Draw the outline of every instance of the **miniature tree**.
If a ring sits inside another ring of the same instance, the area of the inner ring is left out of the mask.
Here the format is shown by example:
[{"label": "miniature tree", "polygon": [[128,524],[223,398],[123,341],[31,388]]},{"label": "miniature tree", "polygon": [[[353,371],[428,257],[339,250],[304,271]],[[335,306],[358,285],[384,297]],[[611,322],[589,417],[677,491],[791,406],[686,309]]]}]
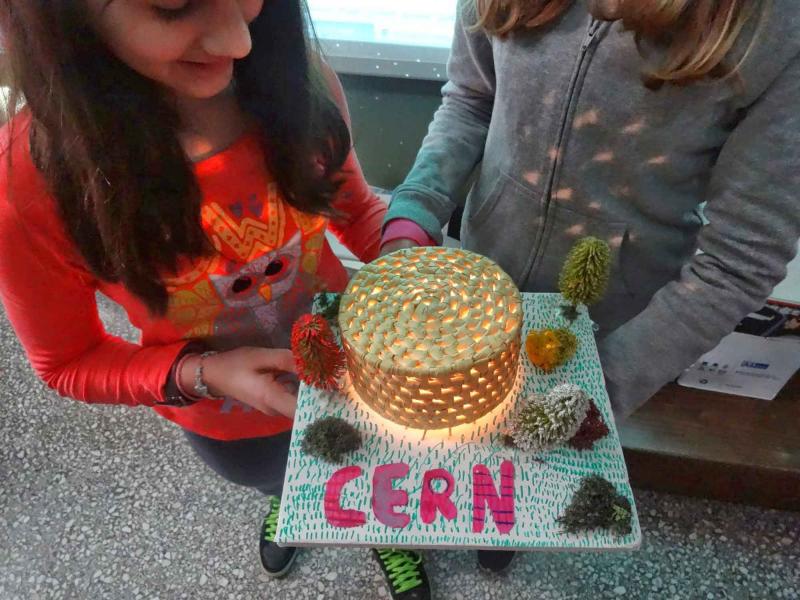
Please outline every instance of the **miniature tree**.
[{"label": "miniature tree", "polygon": [[604,420],[594,401],[590,401],[589,407],[586,417],[582,423],[577,433],[569,440],[568,445],[573,448],[579,450],[591,450],[596,442],[608,435],[609,429]]},{"label": "miniature tree", "polygon": [[534,395],[514,418],[508,434],[513,441],[513,445],[525,451],[540,452],[553,449],[573,437],[578,430],[586,415],[589,403],[589,397],[581,388],[573,384],[560,384],[552,389],[546,396]]},{"label": "miniature tree", "polygon": [[327,321],[323,316],[307,314],[302,316],[295,323],[292,330],[291,343],[299,378],[305,383],[314,387],[330,391],[338,388],[338,380],[344,373],[346,369],[346,361],[344,353],[338,344]]},{"label": "miniature tree", "polygon": [[578,241],[569,253],[561,272],[559,282],[559,287],[563,296],[570,304],[563,308],[564,316],[571,322],[576,319],[578,306],[582,304],[588,306],[600,300],[604,294],[608,283],[610,272],[611,253],[609,245],[605,241],[592,237],[587,237]]},{"label": "miniature tree", "polygon": [[533,330],[528,334],[525,346],[527,354],[532,363],[546,372],[549,372],[571,359],[576,352],[578,341],[575,335],[567,329],[557,329]]}]

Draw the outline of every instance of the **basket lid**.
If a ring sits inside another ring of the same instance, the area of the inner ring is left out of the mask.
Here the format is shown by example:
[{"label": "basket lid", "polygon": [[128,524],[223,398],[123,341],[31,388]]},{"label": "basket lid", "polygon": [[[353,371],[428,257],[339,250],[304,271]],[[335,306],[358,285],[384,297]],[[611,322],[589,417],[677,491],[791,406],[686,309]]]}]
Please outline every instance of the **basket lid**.
[{"label": "basket lid", "polygon": [[519,336],[522,320],[521,294],[509,276],[490,259],[466,250],[437,247],[420,247],[397,251],[368,264],[353,277],[342,299],[339,317],[343,340],[369,363],[379,365],[384,372],[425,373],[449,372],[495,356]]}]

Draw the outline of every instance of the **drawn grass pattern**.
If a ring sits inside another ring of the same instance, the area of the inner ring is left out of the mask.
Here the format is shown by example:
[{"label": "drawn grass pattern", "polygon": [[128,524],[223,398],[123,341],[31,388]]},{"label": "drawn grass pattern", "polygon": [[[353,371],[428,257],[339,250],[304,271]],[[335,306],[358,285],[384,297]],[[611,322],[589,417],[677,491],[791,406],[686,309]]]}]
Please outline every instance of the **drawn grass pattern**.
[{"label": "drawn grass pattern", "polygon": [[[396,548],[467,547],[485,548],[607,550],[636,548],[641,542],[641,532],[617,431],[611,411],[595,343],[592,323],[584,309],[571,328],[580,341],[577,353],[568,363],[547,374],[534,367],[522,353],[517,380],[507,401],[475,423],[447,430],[426,432],[401,427],[380,417],[358,400],[347,381],[343,393],[329,393],[301,386],[287,469],[277,539],[279,543],[289,545],[349,545]],[[503,445],[501,438],[516,407],[516,399],[548,391],[553,385],[565,382],[578,384],[593,397],[611,432],[590,451],[581,451],[565,447],[535,456]],[[570,501],[583,476],[595,473],[602,475],[632,502],[632,533],[621,538],[600,530],[578,535],[565,534],[556,520]],[[500,487],[500,465],[503,460],[512,460],[515,474],[515,525],[507,536],[500,533],[488,509],[483,533],[472,534],[473,516],[472,470],[475,464],[486,464],[498,491]],[[365,441],[361,449],[347,457],[342,465],[328,464],[301,452],[302,435],[307,426],[325,416],[338,416],[359,428]],[[371,512],[372,474],[377,465],[403,461],[410,466],[409,477],[394,481],[394,487],[408,492],[408,506],[398,509],[411,516],[408,527],[396,530],[379,522]],[[425,470],[445,467],[455,478],[455,490],[451,497],[457,508],[457,517],[449,522],[439,513],[432,524],[423,524],[419,509],[420,493]],[[337,469],[356,464],[364,470],[362,476],[343,487],[342,507],[365,512],[367,524],[356,528],[335,528],[326,522],[323,505],[325,482]],[[559,294],[523,294],[524,323],[523,336],[532,328],[565,326],[560,309],[563,300]]]}]

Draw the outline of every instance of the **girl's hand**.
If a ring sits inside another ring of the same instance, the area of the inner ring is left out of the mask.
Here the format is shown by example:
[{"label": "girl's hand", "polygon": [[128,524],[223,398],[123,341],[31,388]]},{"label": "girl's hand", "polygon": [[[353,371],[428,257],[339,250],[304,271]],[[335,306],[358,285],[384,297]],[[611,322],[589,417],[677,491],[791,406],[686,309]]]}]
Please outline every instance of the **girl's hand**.
[{"label": "girl's hand", "polygon": [[415,241],[408,239],[397,239],[389,242],[385,244],[381,247],[380,256],[386,255],[398,250],[409,248],[413,248],[419,246]]},{"label": "girl's hand", "polygon": [[[290,418],[294,418],[297,399],[297,393],[279,380],[287,373],[295,373],[294,359],[290,350],[252,347],[243,347],[233,350],[216,354],[203,359],[203,380],[212,395],[230,397],[256,409],[265,414],[273,416],[281,415]],[[200,356],[192,356],[184,362],[181,372],[177,374],[184,388],[188,390],[194,389],[194,377],[200,360]]]}]

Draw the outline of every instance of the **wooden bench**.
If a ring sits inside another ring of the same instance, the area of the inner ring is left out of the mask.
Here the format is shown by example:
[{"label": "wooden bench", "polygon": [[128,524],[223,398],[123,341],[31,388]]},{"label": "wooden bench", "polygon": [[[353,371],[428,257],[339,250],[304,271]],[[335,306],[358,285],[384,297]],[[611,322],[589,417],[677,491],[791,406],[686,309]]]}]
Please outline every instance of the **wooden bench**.
[{"label": "wooden bench", "polygon": [[796,511],[800,511],[800,373],[798,373],[774,401],[766,401],[686,388],[673,384],[668,385],[621,426],[620,432],[632,485],[639,488]]}]

